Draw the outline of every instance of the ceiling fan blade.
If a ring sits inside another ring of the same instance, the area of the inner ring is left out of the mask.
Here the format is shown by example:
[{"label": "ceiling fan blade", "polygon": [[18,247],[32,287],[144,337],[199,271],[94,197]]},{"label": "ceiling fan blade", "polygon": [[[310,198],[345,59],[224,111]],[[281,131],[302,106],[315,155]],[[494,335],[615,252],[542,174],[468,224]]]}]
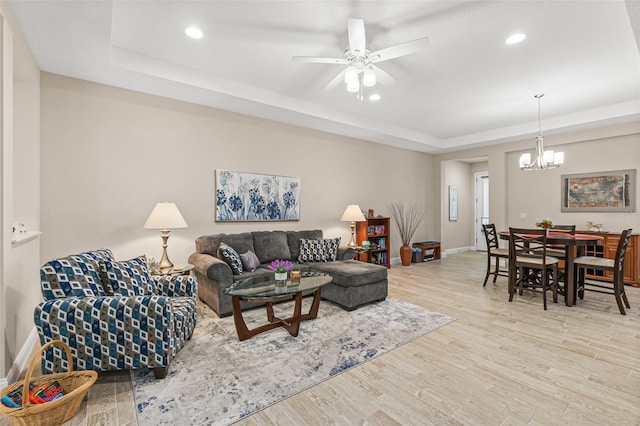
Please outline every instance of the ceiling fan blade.
[{"label": "ceiling fan blade", "polygon": [[379,67],[374,65],[372,65],[376,75],[376,80],[382,84],[387,86],[391,85],[395,83],[395,79],[390,75]]},{"label": "ceiling fan blade", "polygon": [[366,39],[364,23],[363,19],[348,19],[348,31],[349,47],[354,54],[357,50],[361,55],[365,53],[366,47]]},{"label": "ceiling fan blade", "polygon": [[323,90],[326,91],[332,89],[340,83],[344,81],[344,76],[346,69],[342,71],[337,75],[327,84]]},{"label": "ceiling fan blade", "polygon": [[348,64],[347,60],[343,58],[328,58],[322,57],[300,56],[293,56],[292,61],[300,62],[317,63],[340,64]]},{"label": "ceiling fan blade", "polygon": [[425,37],[402,43],[373,52],[369,56],[371,64],[384,61],[411,54],[416,52],[423,48],[428,47],[429,41],[429,37]]}]

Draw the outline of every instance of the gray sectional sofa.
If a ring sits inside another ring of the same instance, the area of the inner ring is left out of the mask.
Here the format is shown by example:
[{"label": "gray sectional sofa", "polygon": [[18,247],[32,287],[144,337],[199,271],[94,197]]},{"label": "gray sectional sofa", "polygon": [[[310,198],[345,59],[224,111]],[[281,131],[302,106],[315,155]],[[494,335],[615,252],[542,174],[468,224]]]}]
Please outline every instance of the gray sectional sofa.
[{"label": "gray sectional sofa", "polygon": [[[199,237],[195,242],[196,250],[189,258],[189,263],[193,265],[199,288],[198,296],[221,317],[230,315],[232,311],[231,297],[225,294],[224,290],[238,280],[255,276],[274,274],[267,266],[274,260],[280,259],[293,261],[296,270],[327,273],[333,277],[332,283],[322,287],[322,298],[337,304],[347,310],[355,309],[364,304],[385,299],[387,295],[387,269],[383,266],[355,261],[355,250],[342,245],[338,248],[336,260],[323,262],[309,262],[299,261],[300,251],[300,240],[323,240],[322,230],[305,230],[303,231],[262,231],[233,234],[218,234]],[[251,250],[260,259],[260,266],[254,271],[244,271],[240,274],[234,274],[230,266],[218,250],[222,242],[231,247],[239,254],[244,254]],[[243,302],[243,309],[257,305]]]}]

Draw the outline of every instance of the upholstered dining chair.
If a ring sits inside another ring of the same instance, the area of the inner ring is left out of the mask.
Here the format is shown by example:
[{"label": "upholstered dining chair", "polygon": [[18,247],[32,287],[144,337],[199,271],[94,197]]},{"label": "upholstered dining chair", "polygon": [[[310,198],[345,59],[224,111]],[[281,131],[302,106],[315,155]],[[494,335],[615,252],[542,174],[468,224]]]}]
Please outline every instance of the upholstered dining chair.
[{"label": "upholstered dining chair", "polygon": [[[510,228],[509,243],[509,303],[518,289],[521,296],[525,288],[542,288],[544,310],[547,310],[547,291],[552,289],[553,301],[557,304],[558,286],[558,259],[547,255],[547,235],[544,229]],[[550,274],[552,278],[552,283],[548,283]]]},{"label": "upholstered dining chair", "polygon": [[[495,224],[483,224],[482,227],[486,242],[487,250],[487,268],[485,277],[483,287],[487,284],[489,276],[493,274],[493,283],[495,283],[498,276],[508,277],[508,271],[500,269],[500,263],[501,259],[508,260],[509,256],[508,249],[503,249],[499,247],[499,242],[496,230]],[[492,259],[495,259],[495,270],[492,266]]]},{"label": "upholstered dining chair", "polygon": [[[578,296],[583,299],[585,290],[614,295],[621,314],[626,315],[624,307],[631,308],[625,292],[623,274],[623,269],[625,256],[632,231],[632,229],[628,229],[621,232],[616,252],[615,259],[610,259],[593,256],[580,256],[574,260],[574,264],[577,270],[577,287]],[[612,282],[610,283],[604,281],[586,280],[585,276],[588,269],[599,271],[612,273]]]}]

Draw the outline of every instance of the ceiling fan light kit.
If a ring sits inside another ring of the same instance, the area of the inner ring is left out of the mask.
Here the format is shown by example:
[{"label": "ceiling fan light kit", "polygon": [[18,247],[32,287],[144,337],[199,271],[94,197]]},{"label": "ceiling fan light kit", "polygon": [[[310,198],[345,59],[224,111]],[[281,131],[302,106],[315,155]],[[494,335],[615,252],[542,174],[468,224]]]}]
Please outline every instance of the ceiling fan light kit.
[{"label": "ceiling fan light kit", "polygon": [[[366,37],[363,19],[348,19],[348,34],[349,46],[344,52],[344,58],[304,57],[295,55],[292,60],[298,62],[323,63],[348,65],[344,72],[344,82],[349,93],[355,93],[358,100],[364,100],[364,87],[373,87],[380,81],[384,84],[393,84],[393,78],[373,64],[411,54],[417,51],[429,40],[425,37],[403,43],[372,52],[366,49]],[[331,88],[340,81],[342,72],[332,80],[325,89]]]},{"label": "ceiling fan light kit", "polygon": [[544,148],[541,126],[541,112],[540,101],[544,94],[536,94],[534,97],[538,99],[538,134],[536,138],[536,148],[532,162],[531,153],[524,153],[520,156],[519,163],[520,169],[526,171],[533,171],[559,168],[564,162],[564,152],[555,152],[551,150],[545,151]]}]

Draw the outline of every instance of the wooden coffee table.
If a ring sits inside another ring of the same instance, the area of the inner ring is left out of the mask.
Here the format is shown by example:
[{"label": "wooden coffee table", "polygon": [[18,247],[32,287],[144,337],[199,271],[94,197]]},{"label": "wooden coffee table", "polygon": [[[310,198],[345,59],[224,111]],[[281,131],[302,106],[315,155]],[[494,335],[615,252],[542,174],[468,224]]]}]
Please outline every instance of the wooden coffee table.
[{"label": "wooden coffee table", "polygon": [[[258,334],[280,327],[284,328],[295,338],[298,334],[301,321],[313,319],[317,317],[320,301],[321,287],[331,282],[333,278],[327,274],[319,273],[303,272],[299,283],[293,284],[288,278],[286,290],[282,293],[276,293],[275,285],[276,283],[272,276],[255,277],[238,281],[225,290],[226,294],[232,296],[234,322],[239,340],[246,340]],[[240,303],[242,300],[264,303],[266,307],[268,323],[253,329],[248,328],[243,317]],[[289,299],[293,297],[295,301],[293,316],[285,319],[281,319],[275,316],[272,303]],[[302,296],[314,293],[313,301],[308,313],[302,315]]]}]

